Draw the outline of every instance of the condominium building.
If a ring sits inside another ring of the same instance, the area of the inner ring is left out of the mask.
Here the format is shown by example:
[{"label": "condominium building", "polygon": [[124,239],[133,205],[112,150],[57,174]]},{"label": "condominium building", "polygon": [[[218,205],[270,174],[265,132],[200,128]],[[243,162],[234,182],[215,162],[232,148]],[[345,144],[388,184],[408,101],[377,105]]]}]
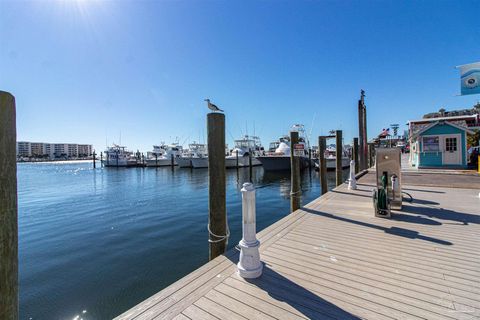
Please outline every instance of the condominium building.
[{"label": "condominium building", "polygon": [[55,143],[30,142],[24,141],[17,141],[17,157],[49,158],[50,159],[61,158],[65,159],[72,158],[87,157],[92,156],[92,145],[86,144]]}]

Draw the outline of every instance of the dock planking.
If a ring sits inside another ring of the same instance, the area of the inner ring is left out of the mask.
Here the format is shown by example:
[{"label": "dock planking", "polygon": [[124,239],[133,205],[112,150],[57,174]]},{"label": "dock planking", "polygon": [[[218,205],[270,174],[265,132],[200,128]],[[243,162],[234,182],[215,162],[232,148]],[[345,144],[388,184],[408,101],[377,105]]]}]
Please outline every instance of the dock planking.
[{"label": "dock planking", "polygon": [[480,319],[480,211],[479,186],[477,177],[460,174],[420,172],[406,172],[403,187],[414,199],[410,202],[404,201],[403,211],[394,212],[393,219],[374,218],[371,194],[375,179],[374,172],[369,172],[360,179],[357,190],[349,190],[343,184],[277,222],[259,233],[261,259],[265,263],[263,275],[259,279],[247,280],[236,275],[237,250],[230,250],[114,319],[365,319]]}]

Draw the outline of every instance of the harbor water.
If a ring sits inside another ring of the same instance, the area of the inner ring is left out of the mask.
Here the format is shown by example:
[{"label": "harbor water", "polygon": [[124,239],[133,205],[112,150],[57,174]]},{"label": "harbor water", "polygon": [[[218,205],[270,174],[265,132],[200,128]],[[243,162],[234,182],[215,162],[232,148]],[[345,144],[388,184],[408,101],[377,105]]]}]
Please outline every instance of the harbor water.
[{"label": "harbor water", "polygon": [[[93,168],[91,162],[53,162],[49,163],[18,163],[20,319],[110,319],[149,297],[208,261],[208,169],[160,168]],[[290,173],[264,172],[263,167],[254,167],[252,180],[257,189],[257,231],[261,230],[287,215],[289,211]],[[230,230],[229,249],[241,239],[241,186],[249,180],[249,169],[236,170],[227,170],[227,211]],[[313,170],[305,170],[302,174],[302,204],[308,203],[320,195],[319,174]],[[335,172],[328,172],[329,189],[335,186]]]}]

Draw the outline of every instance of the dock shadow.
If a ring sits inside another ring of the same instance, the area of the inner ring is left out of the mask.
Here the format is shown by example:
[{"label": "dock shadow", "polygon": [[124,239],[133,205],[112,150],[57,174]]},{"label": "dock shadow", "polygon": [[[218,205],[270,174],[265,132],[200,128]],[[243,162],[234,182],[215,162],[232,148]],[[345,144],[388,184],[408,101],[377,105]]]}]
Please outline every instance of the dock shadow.
[{"label": "dock shadow", "polygon": [[332,303],[324,299],[315,293],[298,284],[272,269],[269,265],[264,263],[263,273],[258,279],[243,279],[248,283],[266,292],[271,298],[284,303],[295,309],[308,319],[345,319],[356,320],[360,318],[346,311]]},{"label": "dock shadow", "polygon": [[417,239],[431,242],[443,245],[452,245],[452,243],[448,241],[436,238],[423,235],[418,232],[414,230],[407,229],[396,227],[391,227],[389,228],[377,225],[348,218],[342,217],[327,213],[316,210],[311,209],[304,207],[300,208],[304,211],[314,214],[341,221],[358,225],[379,230],[383,231],[386,233],[394,235],[411,239]]},{"label": "dock shadow", "polygon": [[428,190],[419,189],[409,188],[404,188],[403,186],[402,190],[405,191],[413,191],[429,193],[443,194],[446,193],[442,191]]},{"label": "dock shadow", "polygon": [[431,207],[427,207],[415,206],[404,204],[402,207],[402,211],[408,213],[420,215],[441,220],[447,220],[452,221],[459,222],[464,225],[473,224],[480,224],[480,215],[459,212],[451,210],[441,208]]},{"label": "dock shadow", "polygon": [[410,223],[428,225],[442,225],[442,223],[438,221],[420,216],[416,215],[404,214],[400,212],[396,212],[392,215],[391,219],[393,220]]}]

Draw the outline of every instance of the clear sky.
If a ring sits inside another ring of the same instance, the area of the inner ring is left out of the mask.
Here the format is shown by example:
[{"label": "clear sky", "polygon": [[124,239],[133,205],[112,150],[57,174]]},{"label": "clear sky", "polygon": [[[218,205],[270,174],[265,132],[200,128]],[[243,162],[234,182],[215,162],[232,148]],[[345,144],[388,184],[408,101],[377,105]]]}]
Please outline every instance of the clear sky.
[{"label": "clear sky", "polygon": [[402,124],[443,107],[447,109],[470,108],[480,96],[456,96],[460,90],[459,74],[455,66],[480,60],[480,1],[144,1],[94,1],[82,0],[44,1],[18,1],[0,0],[0,89],[16,95],[18,140],[90,143],[102,151],[107,143],[118,142],[121,134],[122,143],[131,149],[150,150],[152,144],[171,141],[178,136],[180,141],[186,143],[206,137],[206,107],[203,99],[208,97],[227,112],[227,142],[247,132],[260,134],[264,145],[286,133],[293,123],[304,123],[313,138],[332,129],[342,129],[347,142],[358,133],[356,113],[360,89],[366,90],[369,138],[393,122]]}]

